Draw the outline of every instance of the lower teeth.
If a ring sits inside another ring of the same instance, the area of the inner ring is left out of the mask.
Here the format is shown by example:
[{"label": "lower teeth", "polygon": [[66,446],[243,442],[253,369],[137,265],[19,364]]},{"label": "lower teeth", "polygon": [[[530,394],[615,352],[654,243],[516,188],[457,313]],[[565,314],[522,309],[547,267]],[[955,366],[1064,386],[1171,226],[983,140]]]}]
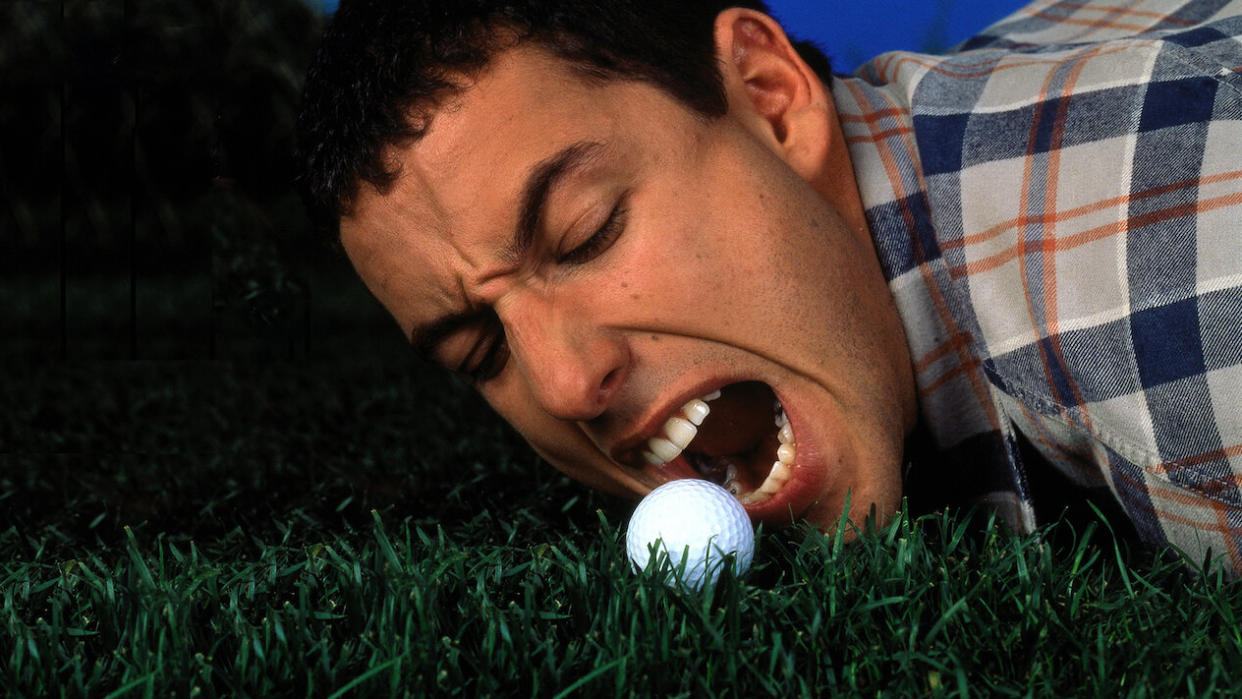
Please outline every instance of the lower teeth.
[{"label": "lower teeth", "polygon": [[[739,469],[731,457],[713,457],[688,451],[681,452],[690,466],[705,479],[719,484],[745,504],[750,504],[764,501],[779,491],[792,476],[792,470],[796,457],[796,445],[791,426],[781,404],[777,401],[774,406],[774,418],[779,444],[776,454],[776,458],[759,487],[749,492],[738,479]],[[654,456],[657,461],[663,460]]]},{"label": "lower teeth", "polygon": [[741,497],[742,504],[749,504],[765,500],[774,495],[784,486],[792,474],[791,467],[778,461],[774,463],[771,471],[761,486],[756,490]]},{"label": "lower teeth", "polygon": [[741,497],[740,500],[745,504],[763,501],[776,494],[788,481],[792,474],[792,467],[796,459],[796,447],[791,426],[782,405],[777,400],[774,405],[774,421],[777,428],[780,445],[777,452],[777,457],[764,481],[756,490]]},{"label": "lower teeth", "polygon": [[788,481],[792,475],[792,468],[796,458],[796,445],[791,427],[783,409],[778,400],[774,408],[776,426],[779,430],[778,437],[780,444],[777,454],[778,458],[773,464],[762,484],[756,489],[750,492],[744,492],[740,483],[736,480],[737,470],[733,464],[728,465],[725,479],[723,486],[733,494],[744,504],[751,504],[764,501],[777,493]]}]

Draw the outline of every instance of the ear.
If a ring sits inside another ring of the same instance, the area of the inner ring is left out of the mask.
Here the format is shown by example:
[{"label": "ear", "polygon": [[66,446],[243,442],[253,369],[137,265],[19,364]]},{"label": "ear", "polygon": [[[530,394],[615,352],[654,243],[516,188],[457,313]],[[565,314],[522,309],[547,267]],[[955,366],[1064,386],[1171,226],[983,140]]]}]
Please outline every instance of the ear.
[{"label": "ear", "polygon": [[780,26],[774,19],[760,12],[742,8],[731,8],[718,14],[714,28],[717,52],[731,115],[738,117],[753,132],[777,152],[803,179],[813,182],[821,177],[828,164],[832,127],[835,123],[835,110],[823,82],[801,58]]}]

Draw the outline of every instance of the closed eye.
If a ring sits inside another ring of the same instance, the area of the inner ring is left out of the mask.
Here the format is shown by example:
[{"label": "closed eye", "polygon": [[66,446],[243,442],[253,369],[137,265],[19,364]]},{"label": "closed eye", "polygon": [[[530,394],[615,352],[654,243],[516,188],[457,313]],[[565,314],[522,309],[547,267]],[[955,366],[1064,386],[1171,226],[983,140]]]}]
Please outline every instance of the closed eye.
[{"label": "closed eye", "polygon": [[568,265],[580,265],[593,259],[606,250],[624,230],[628,212],[628,194],[620,198],[605,221],[591,237],[559,258],[558,263]]},{"label": "closed eye", "polygon": [[488,314],[483,322],[476,340],[470,350],[454,371],[473,384],[481,383],[498,375],[506,364],[509,356],[509,349],[504,328],[499,319],[493,312]]}]

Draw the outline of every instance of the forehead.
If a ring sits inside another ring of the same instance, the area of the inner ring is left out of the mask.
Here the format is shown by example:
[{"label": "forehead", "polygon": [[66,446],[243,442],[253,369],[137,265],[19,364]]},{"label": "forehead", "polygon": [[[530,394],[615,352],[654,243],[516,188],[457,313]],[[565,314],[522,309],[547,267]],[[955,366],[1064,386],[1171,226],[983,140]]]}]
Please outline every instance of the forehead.
[{"label": "forehead", "polygon": [[448,222],[477,211],[481,202],[514,194],[523,165],[539,158],[563,134],[570,136],[579,126],[571,116],[583,117],[585,85],[581,85],[565,64],[535,48],[518,47],[499,52],[480,74],[463,80],[463,88],[436,108],[422,137],[409,145],[388,147],[383,157],[399,174],[393,186],[382,192],[364,182],[360,186],[349,215],[342,219],[342,235],[351,238],[383,231],[393,234],[392,217],[416,219],[419,232],[437,238],[449,232]]},{"label": "forehead", "polygon": [[599,143],[609,152],[623,152],[638,135],[657,130],[636,122],[667,125],[669,111],[690,113],[653,88],[636,83],[588,81],[564,62],[535,47],[520,46],[500,52],[486,69],[436,111],[422,139],[387,154],[400,173],[392,188],[384,192],[363,183],[353,203],[352,213],[341,220],[341,239],[349,257],[369,288],[394,316],[408,337],[411,327],[438,314],[459,310],[471,282],[496,272],[495,260],[512,239],[524,184],[532,169],[574,143]]}]

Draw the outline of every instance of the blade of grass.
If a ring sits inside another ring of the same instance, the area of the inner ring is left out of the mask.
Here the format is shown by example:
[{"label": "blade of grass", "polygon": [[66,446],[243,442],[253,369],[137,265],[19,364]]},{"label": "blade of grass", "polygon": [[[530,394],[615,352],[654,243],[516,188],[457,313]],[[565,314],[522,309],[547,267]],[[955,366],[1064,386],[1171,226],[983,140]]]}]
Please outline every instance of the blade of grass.
[{"label": "blade of grass", "polygon": [[622,656],[593,670],[570,685],[554,696],[553,699],[564,699],[576,690],[584,686],[601,675],[611,670],[625,661],[628,656]]}]

